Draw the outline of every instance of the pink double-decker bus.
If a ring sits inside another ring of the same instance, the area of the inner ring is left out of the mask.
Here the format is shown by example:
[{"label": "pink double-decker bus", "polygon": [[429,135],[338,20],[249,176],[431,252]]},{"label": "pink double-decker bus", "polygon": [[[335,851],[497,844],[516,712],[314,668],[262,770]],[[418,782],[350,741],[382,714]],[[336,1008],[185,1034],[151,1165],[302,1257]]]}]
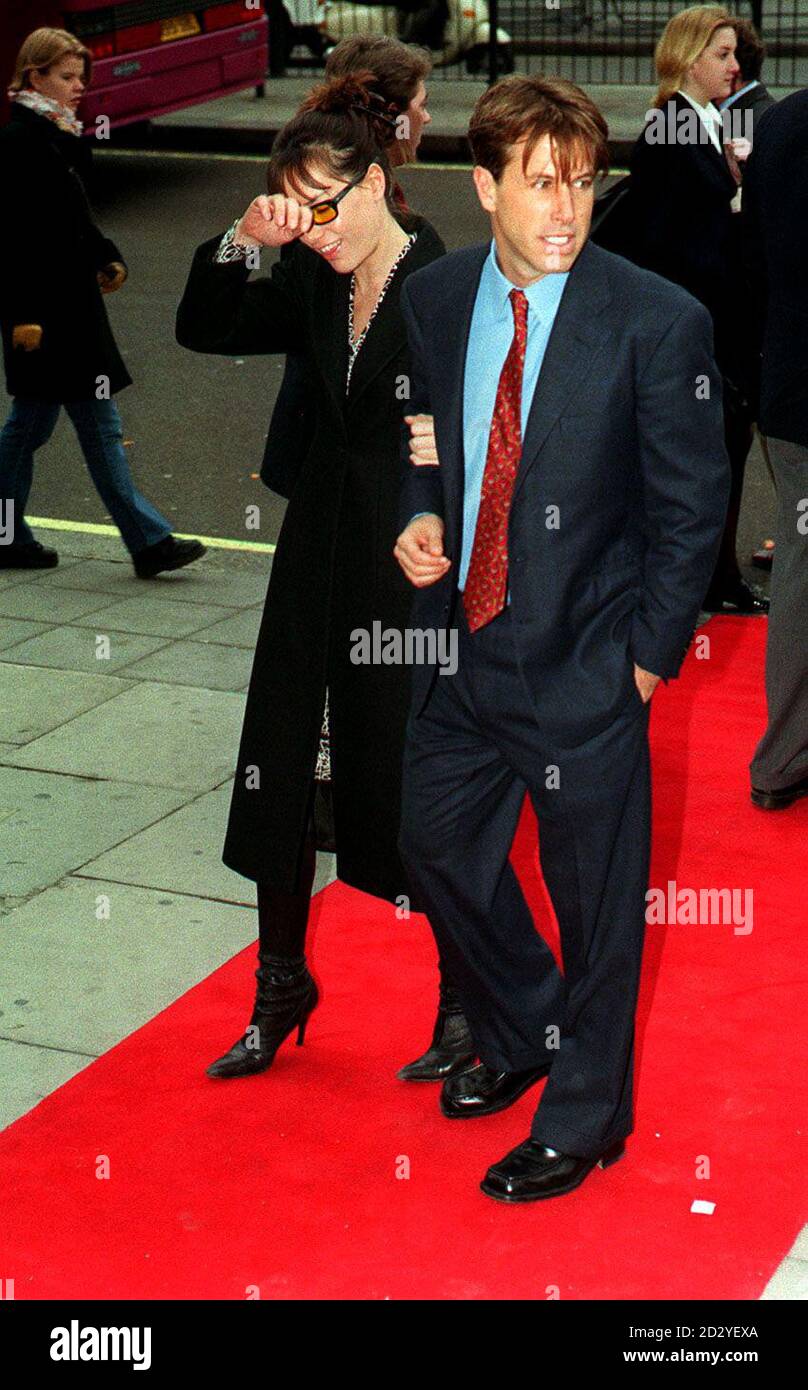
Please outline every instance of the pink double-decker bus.
[{"label": "pink double-decker bus", "polygon": [[132,0],[104,3],[98,0],[7,0],[0,7],[0,39],[4,65],[10,76],[16,50],[27,33],[43,24],[63,28],[77,35],[93,55],[93,81],[79,112],[89,134],[99,116],[108,117],[112,127],[136,122],[263,83],[267,69],[268,23],[261,0]]}]

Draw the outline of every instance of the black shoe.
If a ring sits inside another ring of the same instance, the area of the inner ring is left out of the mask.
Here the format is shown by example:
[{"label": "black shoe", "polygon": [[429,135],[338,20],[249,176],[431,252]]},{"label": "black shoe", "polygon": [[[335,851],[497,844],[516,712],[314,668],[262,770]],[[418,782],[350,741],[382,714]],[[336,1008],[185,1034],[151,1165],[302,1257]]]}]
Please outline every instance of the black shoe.
[{"label": "black shoe", "polygon": [[136,552],[132,557],[133,564],[138,577],[145,579],[155,577],[159,572],[176,570],[189,564],[206,554],[206,547],[198,540],[177,540],[172,534],[158,542]]},{"label": "black shoe", "polygon": [[808,795],[808,775],[799,781],[786,788],[773,791],[766,791],[758,789],[753,786],[751,790],[751,798],[752,804],[761,809],[772,810],[786,809],[801,797]]},{"label": "black shoe", "polygon": [[625,1151],[625,1140],[616,1140],[599,1154],[587,1158],[568,1156],[529,1138],[490,1167],[480,1186],[484,1193],[501,1201],[513,1203],[528,1202],[562,1195],[576,1189],[596,1165],[605,1168],[622,1157]]},{"label": "black shoe", "polygon": [[722,613],[748,615],[762,615],[768,613],[770,604],[769,598],[741,578],[723,584],[719,590],[709,592],[702,605],[704,611],[714,614]]},{"label": "black shoe", "polygon": [[418,1082],[442,1081],[468,1069],[476,1060],[476,1051],[459,998],[453,987],[441,981],[437,1016],[430,1047],[422,1056],[398,1070],[397,1077],[403,1081]]},{"label": "black shoe", "polygon": [[41,543],[35,541],[24,543],[13,543],[7,546],[0,546],[0,569],[35,569],[55,567],[58,563],[58,552],[53,549],[44,547]]},{"label": "black shoe", "polygon": [[463,1073],[447,1080],[442,1087],[440,1105],[443,1114],[448,1118],[469,1118],[496,1113],[507,1108],[539,1080],[547,1075],[552,1064],[548,1062],[525,1071],[511,1072],[496,1071],[481,1061]]},{"label": "black shoe", "polygon": [[265,965],[259,952],[259,967],[256,973],[258,987],[255,1005],[247,1032],[230,1050],[207,1067],[207,1075],[220,1080],[256,1074],[269,1068],[279,1047],[294,1029],[298,1028],[297,1045],[302,1046],[308,1020],[318,1001],[317,987],[305,964],[296,970],[288,971]]}]

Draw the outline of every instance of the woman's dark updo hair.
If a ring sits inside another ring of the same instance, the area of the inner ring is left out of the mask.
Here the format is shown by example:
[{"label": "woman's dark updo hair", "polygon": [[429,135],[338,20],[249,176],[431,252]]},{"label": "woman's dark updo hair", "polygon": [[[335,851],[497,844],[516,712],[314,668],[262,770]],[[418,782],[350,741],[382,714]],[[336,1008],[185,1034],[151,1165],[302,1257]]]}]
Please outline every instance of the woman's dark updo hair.
[{"label": "woman's dark updo hair", "polygon": [[273,145],[267,173],[267,189],[270,194],[282,193],[286,184],[301,193],[303,184],[316,188],[321,186],[310,172],[313,165],[322,164],[339,180],[347,182],[359,177],[375,162],[384,172],[387,205],[398,221],[404,224],[407,219],[393,197],[394,183],[388,150],[399,135],[398,110],[374,90],[374,75],[368,71],[335,78],[314,88],[295,115],[280,131]]}]

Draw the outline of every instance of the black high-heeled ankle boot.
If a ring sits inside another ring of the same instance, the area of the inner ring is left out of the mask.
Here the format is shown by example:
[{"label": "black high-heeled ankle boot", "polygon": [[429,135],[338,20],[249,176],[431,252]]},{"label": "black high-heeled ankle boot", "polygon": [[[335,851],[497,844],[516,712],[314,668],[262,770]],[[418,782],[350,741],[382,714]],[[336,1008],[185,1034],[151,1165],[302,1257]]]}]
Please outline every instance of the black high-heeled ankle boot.
[{"label": "black high-heeled ankle boot", "polygon": [[428,1050],[419,1058],[401,1068],[397,1074],[398,1078],[405,1081],[442,1081],[468,1068],[476,1059],[476,1051],[458,995],[454,987],[445,980],[442,973],[437,1014],[432,1041]]},{"label": "black high-heeled ankle boot", "polygon": [[207,1074],[213,1078],[228,1079],[256,1074],[269,1068],[279,1047],[294,1029],[298,1028],[297,1045],[302,1046],[308,1020],[319,999],[317,986],[304,961],[297,965],[270,957],[259,951],[259,966],[256,972],[258,985],[254,1010],[247,1030],[231,1049],[207,1068]]}]

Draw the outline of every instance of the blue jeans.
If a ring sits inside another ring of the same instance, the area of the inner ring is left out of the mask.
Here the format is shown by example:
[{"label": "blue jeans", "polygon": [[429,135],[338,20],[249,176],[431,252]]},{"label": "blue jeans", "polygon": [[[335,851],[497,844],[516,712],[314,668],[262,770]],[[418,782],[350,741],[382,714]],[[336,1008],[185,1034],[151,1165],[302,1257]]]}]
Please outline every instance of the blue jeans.
[{"label": "blue jeans", "polygon": [[[63,403],[74,427],[94,485],[120,532],[127,549],[133,554],[171,534],[171,523],[134,487],[124,447],[120,416],[115,401],[90,399]],[[34,536],[24,517],[32,482],[35,451],[50,440],[62,407],[59,403],[14,399],[10,414],[0,434],[0,500],[6,506],[10,499],[14,505],[15,544],[34,542]]]}]

